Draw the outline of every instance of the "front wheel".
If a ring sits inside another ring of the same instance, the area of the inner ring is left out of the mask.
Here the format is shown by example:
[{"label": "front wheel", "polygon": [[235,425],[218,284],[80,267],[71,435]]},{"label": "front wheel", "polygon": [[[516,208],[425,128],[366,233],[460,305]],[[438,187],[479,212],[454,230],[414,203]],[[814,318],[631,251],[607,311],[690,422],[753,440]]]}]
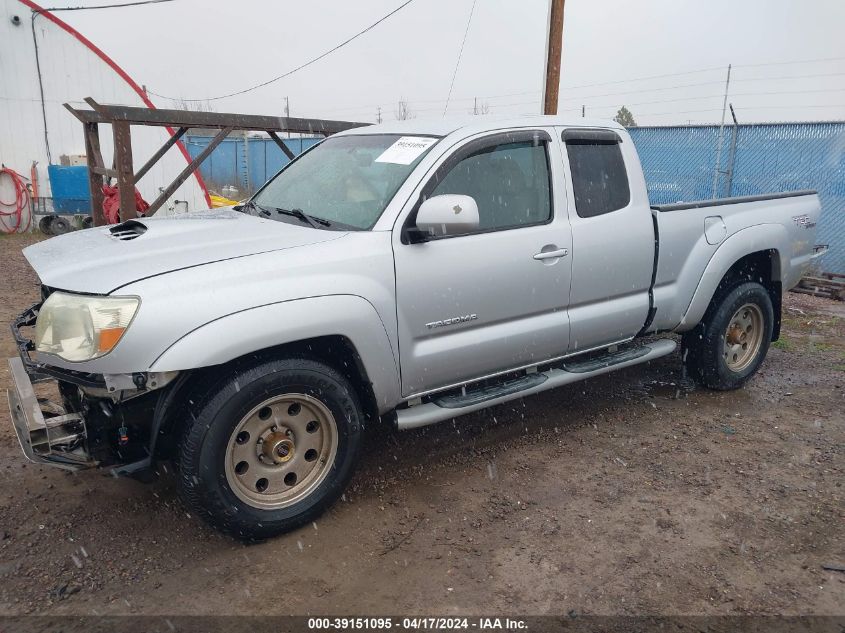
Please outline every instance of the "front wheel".
[{"label": "front wheel", "polygon": [[772,304],[768,291],[758,283],[748,282],[737,286],[713,302],[699,325],[683,336],[683,351],[684,361],[692,378],[709,388],[717,390],[737,389],[746,383],[756,372],[766,356],[773,331],[774,315]]},{"label": "front wheel", "polygon": [[291,530],[313,520],[339,497],[350,480],[360,450],[363,417],[355,391],[341,374],[324,364],[308,359],[272,360],[228,376],[220,387],[194,405],[194,418],[184,433],[180,449],[180,495],[191,509],[221,531],[244,540],[260,540]]}]

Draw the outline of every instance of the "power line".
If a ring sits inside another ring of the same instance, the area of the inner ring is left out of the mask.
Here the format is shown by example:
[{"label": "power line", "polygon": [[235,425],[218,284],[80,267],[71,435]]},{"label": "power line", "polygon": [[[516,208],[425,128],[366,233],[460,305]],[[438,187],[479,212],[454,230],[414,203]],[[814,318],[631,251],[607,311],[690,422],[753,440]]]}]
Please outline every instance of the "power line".
[{"label": "power line", "polygon": [[[561,99],[564,100],[577,100],[610,96],[615,96],[648,92],[652,92],[708,85],[720,85],[724,82],[719,80],[717,81],[698,82],[662,87],[653,87],[634,90],[627,90],[619,92],[589,95],[578,95]],[[806,75],[776,76],[753,78],[742,78],[733,80],[736,82],[767,81],[798,80],[813,78],[838,76],[845,75],[845,72],[829,73]]]},{"label": "power line", "polygon": [[[693,87],[722,84],[722,80],[686,83],[660,87],[654,87],[608,93],[564,97],[560,101],[572,101],[613,96],[624,96],[641,93],[649,93]],[[825,77],[841,76],[845,73],[817,73],[808,75],[778,75],[766,77],[744,78],[735,79],[736,82],[751,81],[786,81]],[[819,93],[842,91],[838,89],[829,89],[827,90],[800,90],[736,93],[736,96]],[[385,107],[384,103],[377,104],[364,104],[326,110],[327,113],[338,112],[371,112],[372,108]],[[626,104],[631,106],[714,98],[717,95],[702,95],[694,97],[637,102]],[[843,58],[810,59],[787,62],[774,62],[770,64],[751,64],[743,66],[758,66],[815,63],[825,61],[835,61]],[[533,95],[540,94],[539,90],[514,92],[478,97],[489,101],[512,96]],[[514,103],[492,104],[501,108],[528,105],[536,105],[536,101],[522,101]],[[442,104],[444,99],[417,99],[409,98],[408,102]],[[671,76],[692,74],[706,71],[706,68],[701,70],[667,74]],[[616,108],[619,104],[606,105],[598,104],[589,104],[594,108]],[[440,107],[416,108],[419,112],[429,112],[438,111]],[[472,101],[475,97],[466,97],[462,98],[451,98],[449,102],[464,101]],[[580,108],[563,109],[563,112],[580,110]],[[621,81],[636,81],[636,79]],[[607,82],[613,84],[620,82]],[[656,78],[656,75],[648,78]]]},{"label": "power line", "polygon": [[443,113],[444,117],[448,108],[448,107],[457,73],[459,68],[466,40],[473,16],[476,3],[476,0],[473,0],[465,31],[463,37],[455,67],[451,81]]},{"label": "power line", "polygon": [[818,78],[840,76],[845,75],[845,72],[837,72],[833,73],[828,73],[805,75],[776,76],[772,77],[747,78],[734,80],[737,82],[764,81],[770,81],[791,80],[796,79],[798,80],[812,78]]},{"label": "power line", "polygon": [[[771,106],[767,105],[761,106],[745,106],[745,109],[780,109],[803,108],[834,108],[845,107],[845,104],[826,104],[822,105],[816,104],[810,105],[783,105]],[[722,112],[721,108],[712,108],[710,109],[704,109],[680,111],[675,110],[663,112],[638,112],[636,116],[660,116],[710,112]],[[591,106],[594,108],[614,108],[618,106]]]},{"label": "power line", "polygon": [[845,88],[834,88],[832,89],[804,90],[774,91],[766,92],[731,93],[730,97],[745,96],[757,96],[772,95],[795,94],[822,93],[837,92],[841,92],[845,91]]},{"label": "power line", "polygon": [[104,5],[65,7],[61,7],[43,8],[39,10],[34,10],[35,13],[66,11],[92,10],[103,9],[120,8],[163,3],[175,1],[173,0],[137,0],[139,1],[125,3]]},{"label": "power line", "polygon": [[[561,100],[575,100],[659,91],[708,85],[722,85],[722,80],[679,84],[669,86],[648,88],[610,93],[569,97]],[[562,90],[572,90],[581,88],[592,87],[666,77],[680,76],[705,72],[712,70],[723,70],[722,66],[713,68],[666,74],[600,83],[566,87],[562,86]],[[821,74],[778,76],[755,78],[737,79],[734,81],[744,81],[787,80],[824,77],[839,76],[845,73],[825,73]],[[770,64],[758,64],[738,65],[734,67],[759,67],[773,65],[802,64],[829,61],[845,60],[845,57],[786,62],[774,62]],[[511,96],[520,96],[530,94],[539,94],[540,90],[487,96],[482,98],[489,99]],[[438,103],[443,101],[436,99],[424,100],[416,99],[408,99],[416,103]],[[476,97],[454,98],[453,101],[470,101]]]},{"label": "power line", "polygon": [[578,100],[603,97],[653,92],[708,85],[723,84],[723,81],[709,81],[707,82],[700,82],[685,84],[679,84],[671,86],[646,88],[634,90],[628,90],[619,92],[588,95],[579,95],[562,99],[563,100]]},{"label": "power line", "polygon": [[[543,91],[537,90],[529,91],[475,97],[477,96],[468,97],[452,98],[450,102],[468,102],[478,98],[489,100],[490,99],[518,96],[539,94]],[[373,108],[384,107],[390,103],[383,102],[379,103],[361,104],[339,108],[332,108],[324,112],[371,111]],[[437,104],[444,103],[445,99],[419,99],[409,98],[405,99],[410,103],[430,103]],[[429,110],[439,110],[440,108],[426,108]]]},{"label": "power line", "polygon": [[819,63],[824,62],[845,60],[845,57],[834,57],[830,58],[820,58],[808,60],[785,61],[751,64],[741,64],[733,65],[736,67],[762,67],[767,66],[790,65],[810,63]]},{"label": "power line", "polygon": [[[842,92],[845,88],[831,88],[833,89],[792,90],[732,93],[731,97],[746,96],[765,96],[795,94]],[[722,84],[722,81],[678,85],[668,87],[576,97],[569,97],[562,100],[570,100],[587,99],[610,96],[616,96],[673,89],[692,86],[715,84]],[[636,106],[720,98],[721,94],[709,94],[681,98],[650,100],[651,101],[624,103],[628,106]],[[382,103],[325,110],[326,113],[345,112],[370,112],[373,108],[384,107]],[[515,93],[499,95],[480,96],[476,98],[488,101],[509,96],[518,96],[524,94],[539,94],[540,90],[527,93]],[[490,105],[500,108],[511,107],[525,105],[536,105],[537,101],[522,101],[510,103],[494,103]],[[430,107],[414,108],[418,112],[427,112],[440,111],[439,105]],[[604,108],[619,107],[619,103],[612,104],[588,104],[594,108]],[[407,99],[411,103],[442,103],[444,100],[419,100]],[[477,97],[467,97],[469,98],[452,99],[452,102],[459,101],[471,101]],[[563,112],[580,110],[581,107],[561,110]]]},{"label": "power line", "polygon": [[655,75],[603,82],[589,84],[585,84],[573,86],[561,86],[561,89],[569,90],[583,88],[609,85],[662,78],[689,75],[724,69],[720,66],[682,72]]},{"label": "power line", "polygon": [[767,109],[775,109],[798,108],[832,108],[845,107],[845,104],[807,104],[805,105],[775,105],[753,106],[745,106],[746,108]]},{"label": "power line", "polygon": [[[561,86],[562,89],[575,89],[601,86],[663,78],[690,75],[720,70],[724,70],[724,66],[717,66],[693,70],[674,73],[670,73],[603,82],[570,86]],[[786,61],[754,64],[738,64],[734,67],[759,67],[783,65],[793,65],[845,60],[845,57],[835,57],[831,58],[822,58],[807,60]]]},{"label": "power line", "polygon": [[[619,92],[589,95],[578,95],[561,99],[562,101],[571,100],[579,100],[603,97],[645,93],[708,85],[721,85],[724,81],[709,81],[707,82],[699,82],[662,87],[657,87],[623,91]],[[778,76],[758,78],[742,78],[732,80],[736,82],[773,81],[799,80],[813,78],[838,76],[845,75],[845,72],[829,73],[805,75]],[[815,91],[795,91],[798,92],[817,92]]]},{"label": "power line", "polygon": [[[729,97],[752,96],[768,96],[790,94],[801,94],[818,93],[841,92],[845,91],[845,88],[838,88],[834,89],[804,90],[773,91],[759,92],[731,93]],[[718,94],[711,95],[702,95],[682,98],[670,99],[656,100],[641,102],[625,103],[626,106],[636,106],[699,100],[720,98],[724,95]],[[589,106],[593,108],[612,107],[619,107],[620,104],[592,104]]]},{"label": "power line", "polygon": [[[213,101],[222,99],[247,93],[268,85],[287,77],[317,62],[340,49],[371,30],[410,4],[415,0],[406,0],[405,2],[378,20],[362,30],[321,54],[285,73],[245,89],[218,96],[204,98],[182,99],[182,101],[191,102]],[[162,95],[149,90],[149,93],[164,99],[179,100],[179,99]]]}]

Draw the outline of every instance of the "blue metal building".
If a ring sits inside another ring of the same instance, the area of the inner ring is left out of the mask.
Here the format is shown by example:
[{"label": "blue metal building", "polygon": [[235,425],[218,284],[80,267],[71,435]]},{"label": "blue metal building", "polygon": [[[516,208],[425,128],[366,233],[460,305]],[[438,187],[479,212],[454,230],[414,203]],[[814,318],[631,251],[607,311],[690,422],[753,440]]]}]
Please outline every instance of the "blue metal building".
[{"label": "blue metal building", "polygon": [[[253,193],[288,163],[289,159],[272,139],[261,137],[230,136],[223,141],[211,154],[201,166],[200,171],[207,187],[221,194],[223,187],[234,186],[244,195]],[[295,137],[282,139],[296,156],[320,141],[322,137]],[[191,157],[195,157],[210,143],[211,137],[207,136],[188,134],[186,138],[186,144]]]}]

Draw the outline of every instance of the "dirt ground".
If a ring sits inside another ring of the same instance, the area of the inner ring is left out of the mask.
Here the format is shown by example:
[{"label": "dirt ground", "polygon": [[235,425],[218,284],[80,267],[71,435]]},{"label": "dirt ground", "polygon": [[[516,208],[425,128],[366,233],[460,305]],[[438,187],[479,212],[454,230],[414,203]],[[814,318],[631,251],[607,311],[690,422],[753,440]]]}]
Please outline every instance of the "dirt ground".
[{"label": "dirt ground", "polygon": [[[822,565],[845,565],[845,406],[845,311],[842,304],[791,294],[786,299],[784,332],[757,376],[740,392],[718,393],[694,388],[683,380],[677,355],[414,432],[371,432],[361,467],[344,499],[313,525],[263,544],[246,546],[215,533],[181,508],[167,467],[152,485],[93,471],[71,474],[25,462],[13,433],[5,401],[0,409],[0,614],[413,614],[845,614],[845,573],[823,570]],[[4,324],[37,298],[37,280],[19,252],[32,237],[0,238],[0,322]],[[3,358],[15,355],[12,339],[3,325],[0,349]],[[5,362],[0,370],[0,389],[11,385]]]}]

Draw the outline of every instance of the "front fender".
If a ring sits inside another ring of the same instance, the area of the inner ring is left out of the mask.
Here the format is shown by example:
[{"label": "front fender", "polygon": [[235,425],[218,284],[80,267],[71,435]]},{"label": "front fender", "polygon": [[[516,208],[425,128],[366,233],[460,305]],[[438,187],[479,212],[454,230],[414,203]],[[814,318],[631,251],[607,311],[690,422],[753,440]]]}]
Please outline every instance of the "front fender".
[{"label": "front fender", "polygon": [[690,304],[675,331],[681,332],[693,329],[702,319],[721,281],[733,265],[743,257],[755,252],[773,250],[779,255],[779,268],[772,271],[773,279],[780,281],[779,272],[790,270],[790,244],[789,235],[785,227],[779,224],[759,224],[738,231],[723,242],[710,259],[692,297]]},{"label": "front fender", "polygon": [[222,364],[251,353],[284,344],[322,336],[340,335],[350,340],[359,355],[372,386],[380,411],[391,409],[401,399],[398,367],[386,329],[377,311],[367,300],[355,295],[330,295],[281,302],[260,306],[224,316],[194,329],[169,347],[153,362],[150,371],[155,372],[193,369]]}]

